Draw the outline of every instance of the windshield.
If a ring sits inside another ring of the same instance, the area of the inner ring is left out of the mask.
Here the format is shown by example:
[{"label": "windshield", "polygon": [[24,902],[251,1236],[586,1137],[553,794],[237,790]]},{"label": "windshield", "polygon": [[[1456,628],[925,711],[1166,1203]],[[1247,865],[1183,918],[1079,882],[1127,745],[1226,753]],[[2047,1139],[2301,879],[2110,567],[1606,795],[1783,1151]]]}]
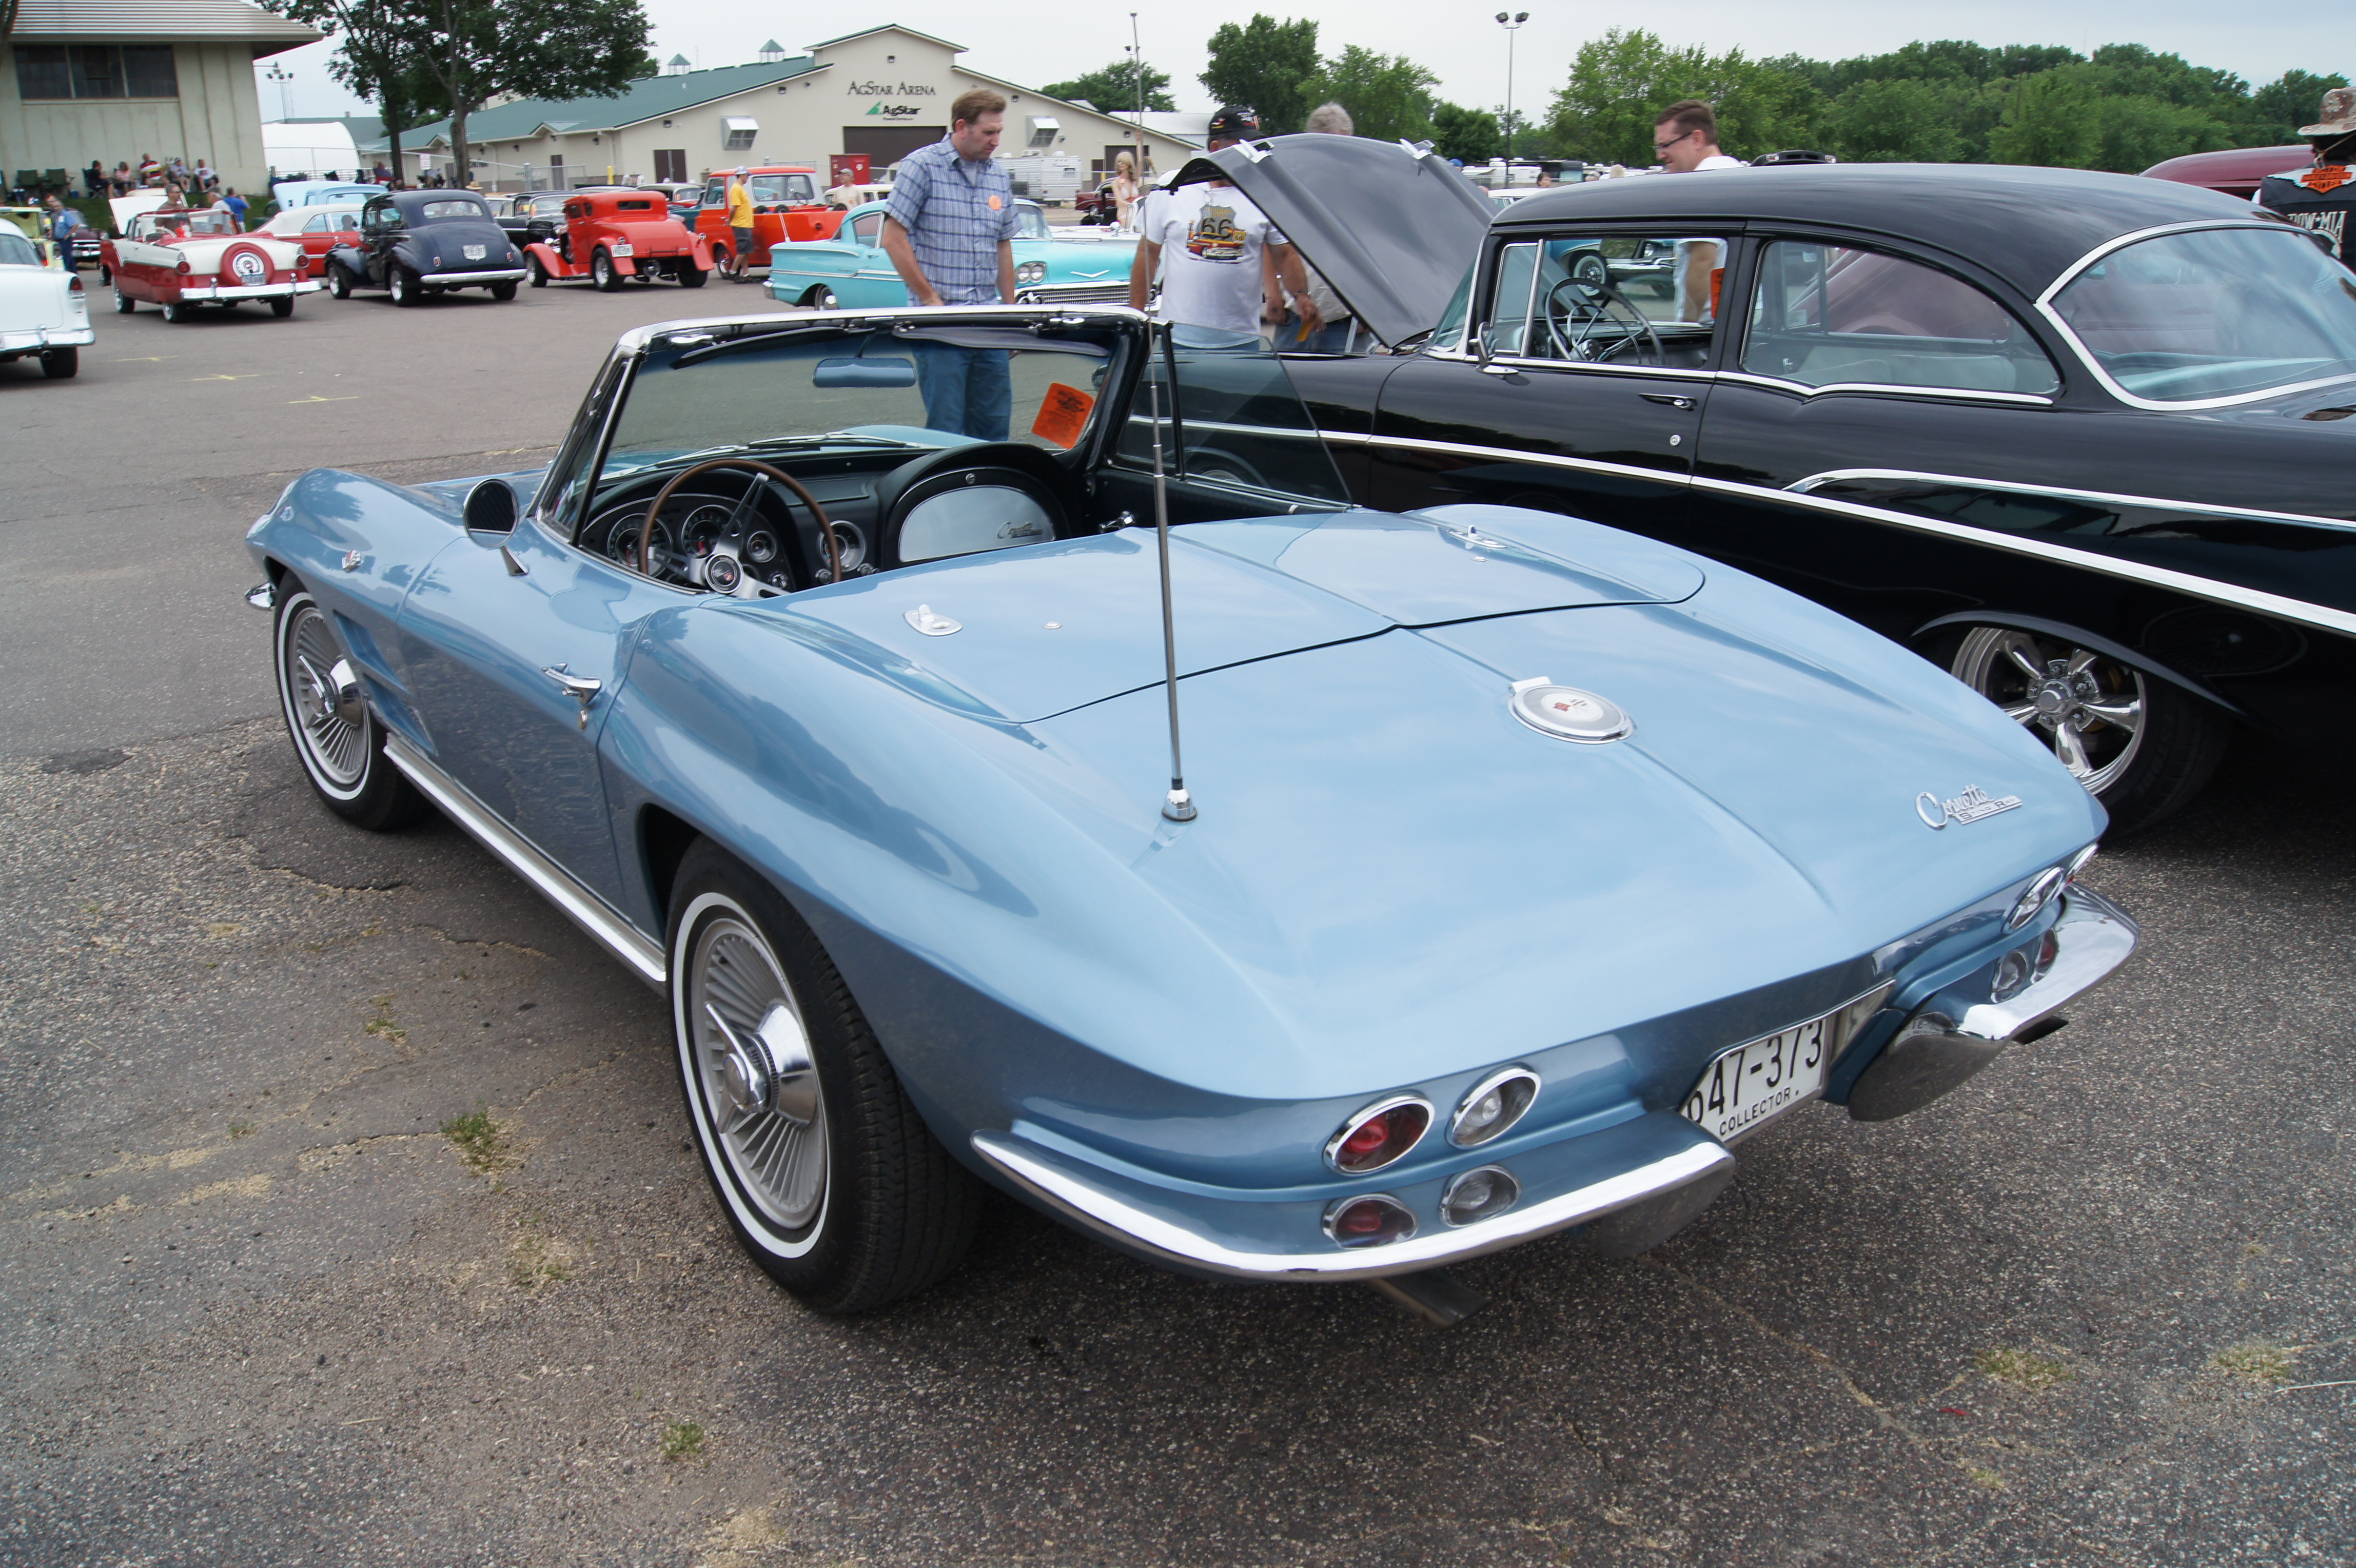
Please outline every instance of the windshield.
[{"label": "windshield", "polygon": [[1036,204],[1029,202],[1017,202],[1017,238],[1034,240],[1045,240],[1054,238],[1044,212]]},{"label": "windshield", "polygon": [[749,197],[757,205],[789,205],[816,203],[817,196],[812,177],[805,174],[786,175],[753,175],[746,179]]},{"label": "windshield", "polygon": [[966,445],[980,438],[931,427],[922,371],[933,369],[927,357],[964,363],[963,349],[1003,353],[1012,394],[1006,438],[1059,453],[1076,446],[1087,428],[1119,334],[1108,328],[1044,339],[1019,327],[942,324],[914,331],[785,328],[716,344],[673,340],[650,350],[630,386],[604,467],[607,476],[694,456],[776,448],[919,449]]},{"label": "windshield", "polygon": [[2088,267],[2057,295],[2051,306],[2101,368],[2131,396],[2157,402],[2186,403],[2250,398],[2356,373],[2356,276],[2297,231],[2239,228],[2162,235],[2125,247]]},{"label": "windshield", "polygon": [[0,265],[40,266],[40,258],[34,245],[21,235],[5,229],[0,229]]}]

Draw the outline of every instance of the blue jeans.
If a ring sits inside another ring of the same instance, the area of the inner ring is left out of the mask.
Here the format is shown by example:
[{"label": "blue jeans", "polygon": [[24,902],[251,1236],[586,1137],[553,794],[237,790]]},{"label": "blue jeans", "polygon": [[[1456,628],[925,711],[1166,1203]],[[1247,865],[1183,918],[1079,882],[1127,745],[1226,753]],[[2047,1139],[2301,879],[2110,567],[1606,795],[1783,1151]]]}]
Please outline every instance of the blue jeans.
[{"label": "blue jeans", "polygon": [[1011,358],[1007,350],[967,348],[930,341],[915,345],[918,384],[925,403],[926,427],[989,441],[1009,440],[1012,410]]}]

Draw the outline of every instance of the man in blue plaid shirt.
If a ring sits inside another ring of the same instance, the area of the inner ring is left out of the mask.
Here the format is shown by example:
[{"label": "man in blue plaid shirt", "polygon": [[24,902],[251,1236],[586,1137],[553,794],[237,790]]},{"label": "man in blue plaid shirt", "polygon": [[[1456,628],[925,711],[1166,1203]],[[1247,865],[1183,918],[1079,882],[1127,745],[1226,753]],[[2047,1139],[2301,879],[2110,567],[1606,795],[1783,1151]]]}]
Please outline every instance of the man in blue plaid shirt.
[{"label": "man in blue plaid shirt", "polygon": [[[1015,290],[1012,241],[1018,228],[1010,177],[992,158],[1002,132],[1006,99],[985,88],[962,93],[951,105],[951,129],[945,139],[907,156],[897,167],[882,242],[908,291],[912,306],[996,304],[1012,298]],[[995,441],[1008,440],[1012,400],[1008,352],[925,342],[916,346],[918,374],[929,427]]]}]

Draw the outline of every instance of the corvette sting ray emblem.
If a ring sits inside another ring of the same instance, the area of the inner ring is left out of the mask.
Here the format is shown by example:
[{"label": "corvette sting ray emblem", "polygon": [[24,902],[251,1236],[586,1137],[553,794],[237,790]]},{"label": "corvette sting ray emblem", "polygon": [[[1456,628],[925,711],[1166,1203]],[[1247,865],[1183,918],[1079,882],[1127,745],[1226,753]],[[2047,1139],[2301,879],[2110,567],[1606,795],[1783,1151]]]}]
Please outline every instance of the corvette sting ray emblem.
[{"label": "corvette sting ray emblem", "polygon": [[2019,807],[2022,802],[2018,795],[1992,798],[1975,784],[1966,788],[1959,796],[1943,800],[1930,791],[1920,791],[1915,801],[1916,811],[1926,825],[1935,830],[1944,830],[1951,822],[1965,825]]}]

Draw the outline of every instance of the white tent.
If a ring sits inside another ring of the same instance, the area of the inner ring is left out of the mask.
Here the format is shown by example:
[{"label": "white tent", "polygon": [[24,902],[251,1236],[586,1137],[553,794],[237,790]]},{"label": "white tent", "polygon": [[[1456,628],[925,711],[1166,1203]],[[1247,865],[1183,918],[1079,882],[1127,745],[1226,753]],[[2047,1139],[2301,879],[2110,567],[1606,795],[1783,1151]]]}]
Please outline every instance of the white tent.
[{"label": "white tent", "polygon": [[341,177],[350,178],[359,173],[361,160],[348,126],[337,121],[319,122],[265,122],[262,128],[266,160],[278,180],[321,177],[331,169]]}]

